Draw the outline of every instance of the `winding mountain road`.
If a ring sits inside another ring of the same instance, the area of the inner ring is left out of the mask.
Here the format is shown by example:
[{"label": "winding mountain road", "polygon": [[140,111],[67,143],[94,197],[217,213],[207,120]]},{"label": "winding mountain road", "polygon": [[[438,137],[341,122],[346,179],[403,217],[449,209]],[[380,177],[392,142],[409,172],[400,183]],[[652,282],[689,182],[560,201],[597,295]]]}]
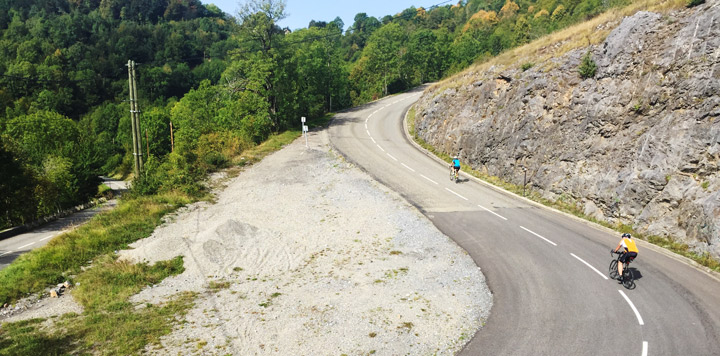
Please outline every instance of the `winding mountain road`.
[{"label": "winding mountain road", "polygon": [[401,195],[423,212],[438,228],[465,249],[482,269],[494,297],[494,303],[489,320],[464,348],[461,355],[720,355],[720,279],[690,265],[681,258],[641,241],[639,258],[631,266],[637,279],[635,288],[630,290],[605,276],[611,259],[609,252],[619,241],[619,235],[505,192],[464,175],[459,183],[450,182],[448,167],[412,144],[402,130],[405,111],[422,95],[420,89],[391,97],[338,114],[329,129],[331,143],[346,158]]}]

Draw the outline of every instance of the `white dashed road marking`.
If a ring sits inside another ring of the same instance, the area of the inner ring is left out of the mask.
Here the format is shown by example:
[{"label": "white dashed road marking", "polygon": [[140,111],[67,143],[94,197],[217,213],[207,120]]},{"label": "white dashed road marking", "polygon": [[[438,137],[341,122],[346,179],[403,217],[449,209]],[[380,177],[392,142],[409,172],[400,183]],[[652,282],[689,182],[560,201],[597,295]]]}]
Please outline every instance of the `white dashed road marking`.
[{"label": "white dashed road marking", "polygon": [[403,163],[400,164],[409,170],[413,172],[417,172],[412,168]]},{"label": "white dashed road marking", "polygon": [[610,279],[594,267],[579,257],[572,253],[571,254],[572,256],[578,260],[583,263],[601,276],[606,280]]},{"label": "white dashed road marking", "polygon": [[451,190],[447,188],[444,188],[448,191],[465,200],[468,201],[469,199]]},{"label": "white dashed road marking", "polygon": [[421,174],[421,178],[422,177],[427,180],[437,185],[438,185],[438,183],[429,178],[424,175]]},{"label": "white dashed road marking", "polygon": [[491,213],[500,218],[507,221],[508,219],[496,213],[485,207],[481,205],[478,205],[478,207],[479,207],[486,211]]},{"label": "white dashed road marking", "polygon": [[18,248],[18,250],[20,250],[24,248],[32,245],[36,243],[34,242],[27,244]]},{"label": "white dashed road marking", "polygon": [[557,244],[550,240],[528,229],[522,226],[520,226],[522,229],[538,237],[555,246],[557,246]]}]

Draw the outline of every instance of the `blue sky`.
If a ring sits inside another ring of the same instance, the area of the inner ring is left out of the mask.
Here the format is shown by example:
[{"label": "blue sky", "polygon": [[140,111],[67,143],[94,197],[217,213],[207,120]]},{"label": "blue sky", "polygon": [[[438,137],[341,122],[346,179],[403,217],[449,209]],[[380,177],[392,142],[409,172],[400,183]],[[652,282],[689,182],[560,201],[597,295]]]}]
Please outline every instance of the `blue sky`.
[{"label": "blue sky", "polygon": [[[364,0],[360,1],[348,0],[286,0],[286,12],[290,15],[279,24],[283,27],[288,27],[293,30],[306,27],[311,20],[331,22],[336,16],[340,16],[345,25],[345,30],[352,25],[356,13],[364,12],[371,16],[382,18],[386,15],[394,15],[411,6],[427,8],[436,4],[442,3],[446,0]],[[234,15],[239,7],[240,0],[202,0],[203,4],[213,3],[225,12]]]}]

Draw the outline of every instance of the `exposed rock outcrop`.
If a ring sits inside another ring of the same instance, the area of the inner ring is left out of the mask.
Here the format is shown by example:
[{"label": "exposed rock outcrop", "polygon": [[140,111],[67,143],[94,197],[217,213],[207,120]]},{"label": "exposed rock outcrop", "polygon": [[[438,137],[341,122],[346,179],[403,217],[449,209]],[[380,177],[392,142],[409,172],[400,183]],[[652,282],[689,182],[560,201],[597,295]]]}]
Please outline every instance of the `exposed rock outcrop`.
[{"label": "exposed rock outcrop", "polygon": [[[421,138],[446,153],[460,153],[461,159],[474,168],[518,184],[523,182],[522,167],[527,167],[531,187],[548,198],[575,202],[588,215],[606,221],[633,225],[635,229],[654,235],[667,236],[686,242],[699,252],[707,251],[716,257],[720,256],[720,176],[717,171],[720,153],[720,6],[711,2],[705,5],[664,15],[650,12],[639,12],[623,20],[600,45],[577,49],[523,71],[520,63],[504,68],[493,67],[483,73],[471,73],[475,78],[473,84],[430,88],[417,104],[416,129]],[[578,73],[579,62],[588,50],[597,64],[596,77],[583,80]]]}]

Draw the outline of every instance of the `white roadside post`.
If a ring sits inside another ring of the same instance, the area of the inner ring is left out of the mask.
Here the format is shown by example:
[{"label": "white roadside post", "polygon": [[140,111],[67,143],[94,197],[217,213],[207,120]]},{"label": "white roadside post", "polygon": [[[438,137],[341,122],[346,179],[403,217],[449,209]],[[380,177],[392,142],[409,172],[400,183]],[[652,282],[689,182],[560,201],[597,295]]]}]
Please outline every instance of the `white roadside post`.
[{"label": "white roadside post", "polygon": [[305,117],[301,117],[302,127],[302,131],[306,141],[306,148],[308,148],[308,126],[305,125],[306,119]]}]

